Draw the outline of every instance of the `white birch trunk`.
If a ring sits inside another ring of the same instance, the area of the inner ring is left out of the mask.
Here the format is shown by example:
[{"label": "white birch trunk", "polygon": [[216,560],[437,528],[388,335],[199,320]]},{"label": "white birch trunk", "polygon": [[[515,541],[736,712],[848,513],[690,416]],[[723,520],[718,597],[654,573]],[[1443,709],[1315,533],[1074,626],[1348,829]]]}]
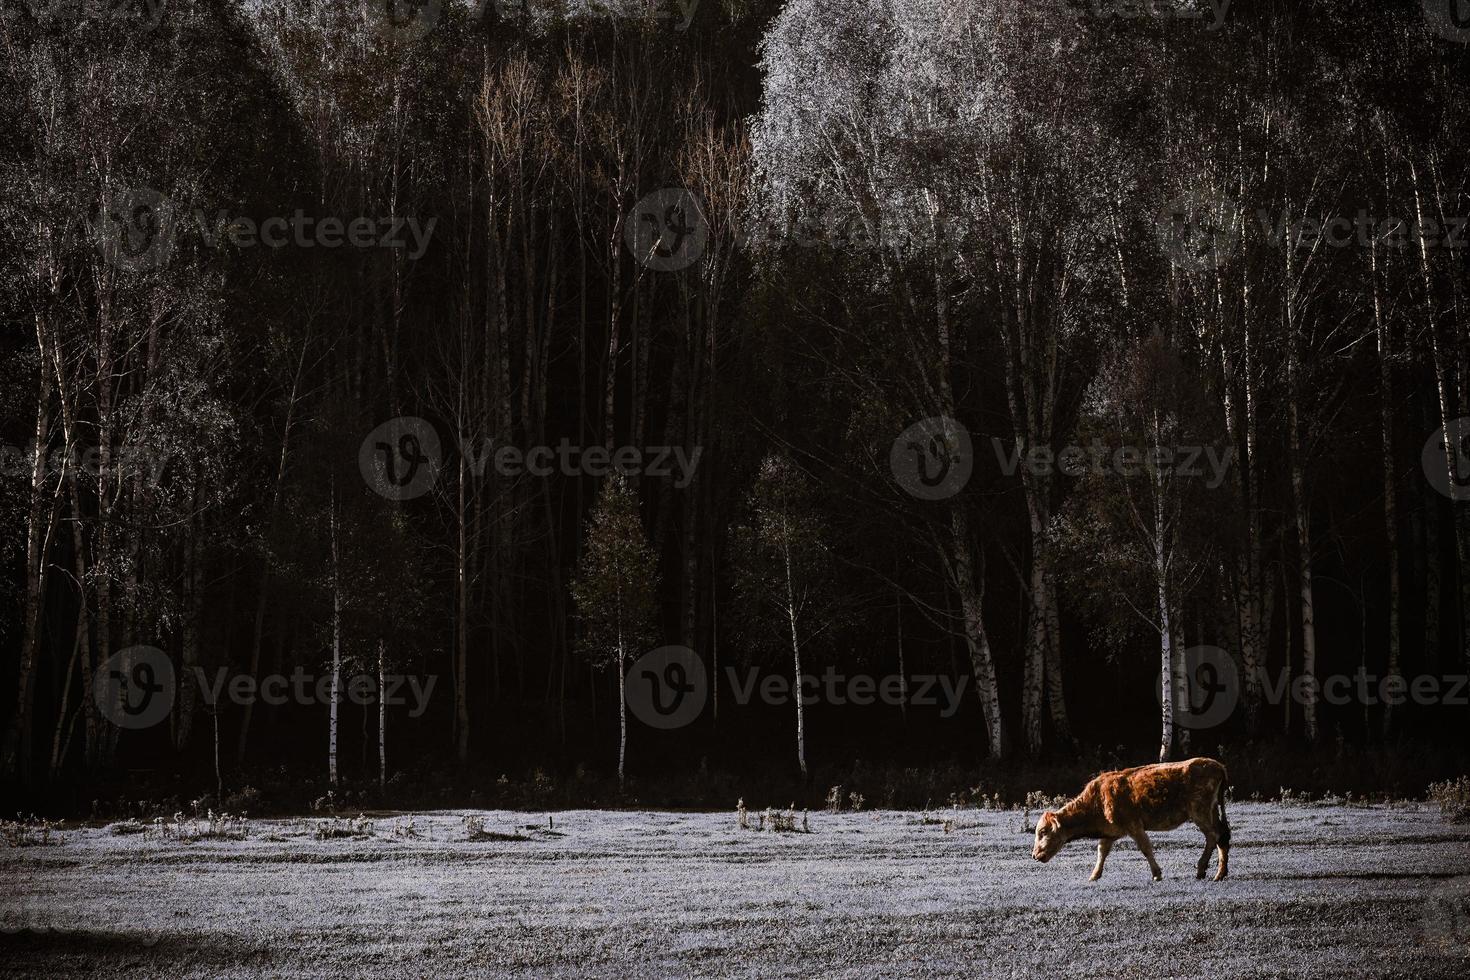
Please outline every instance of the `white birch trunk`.
[{"label": "white birch trunk", "polygon": [[[1380,418],[1384,516],[1388,547],[1389,600],[1389,641],[1388,674],[1399,674],[1401,653],[1400,604],[1401,591],[1397,491],[1394,469],[1392,358],[1392,341],[1389,324],[1384,314],[1379,268],[1379,244],[1376,236],[1372,239],[1370,253],[1373,304],[1380,375]],[[1393,724],[1393,705],[1385,701],[1383,721],[1384,732],[1389,733]]]},{"label": "white birch trunk", "polygon": [[[1419,243],[1419,256],[1424,289],[1425,317],[1435,378],[1440,420],[1444,433],[1443,448],[1449,487],[1460,486],[1457,461],[1458,452],[1451,440],[1453,383],[1450,377],[1450,362],[1441,344],[1434,300],[1433,280],[1427,242],[1421,235]],[[1459,569],[1460,617],[1459,623],[1461,663],[1470,664],[1470,512],[1460,502],[1452,511],[1453,530]],[[1417,226],[1423,228],[1426,219],[1417,167],[1411,160],[1409,166],[1415,199]]]},{"label": "white birch trunk", "polygon": [[338,699],[341,657],[341,621],[340,558],[335,489],[332,485],[330,523],[332,559],[332,597],[333,601],[332,640],[333,645],[329,713],[329,782],[335,788],[338,784]]},{"label": "white birch trunk", "polygon": [[627,734],[626,677],[626,661],[620,640],[618,656],[619,686],[619,722],[620,730],[618,764],[618,777],[620,791],[623,787],[625,780],[625,765]]},{"label": "white birch trunk", "polygon": [[1004,759],[1010,751],[1001,711],[998,682],[992,652],[983,618],[983,583],[977,579],[970,551],[967,518],[957,504],[951,511],[952,574],[954,585],[960,596],[966,639],[978,695],[981,701],[989,742],[989,757],[996,760]]},{"label": "white birch trunk", "polygon": [[385,680],[385,642],[380,638],[378,646],[377,671],[378,681],[378,753],[380,790],[386,788],[386,701],[384,693],[386,689]]},{"label": "white birch trunk", "polygon": [[50,436],[50,374],[45,365],[47,347],[43,320],[37,317],[37,332],[41,353],[42,366],[39,377],[27,523],[25,562],[25,592],[16,708],[5,737],[3,771],[8,775],[29,775],[29,742],[34,691],[33,678],[40,640],[39,624],[46,579],[46,554],[55,510],[46,506],[46,449]]},{"label": "white birch trunk", "polygon": [[1044,650],[1046,697],[1049,716],[1052,722],[1054,741],[1060,749],[1067,750],[1073,743],[1069,718],[1066,707],[1061,655],[1061,633],[1058,594],[1048,555],[1048,563],[1043,570],[1043,580],[1047,586],[1043,610],[1046,628],[1046,642]]},{"label": "white birch trunk", "polygon": [[808,775],[805,753],[804,738],[804,700],[801,685],[802,670],[798,631],[791,553],[790,532],[783,519],[783,537],[782,546],[784,563],[786,594],[786,606],[792,647],[794,670],[793,687],[796,705],[796,740],[798,767],[804,782]]},{"label": "white birch trunk", "polygon": [[467,524],[469,519],[466,486],[469,476],[465,459],[460,455],[457,489],[456,593],[455,654],[454,663],[455,685],[455,720],[456,758],[462,764],[468,759],[469,723],[467,692],[468,582],[469,547]]},{"label": "white birch trunk", "polygon": [[1174,693],[1175,685],[1174,662],[1174,640],[1166,585],[1162,572],[1162,558],[1159,554],[1158,605],[1160,620],[1161,656],[1160,688],[1162,725],[1159,758],[1160,763],[1171,761],[1174,741]]},{"label": "white birch trunk", "polygon": [[903,635],[902,604],[902,593],[898,592],[896,598],[897,649],[899,682],[901,700],[900,706],[902,721],[906,725],[907,719],[908,683],[905,662]]},{"label": "white birch trunk", "polygon": [[[49,770],[52,780],[58,775],[63,758],[63,735],[76,719],[69,715],[70,694],[77,665],[80,659],[82,631],[80,627],[80,621],[84,620],[84,616],[79,616],[79,625],[74,640],[72,653],[61,689],[61,695],[57,722],[53,736]],[[70,739],[68,735],[65,740],[65,744],[69,745]],[[83,598],[83,610],[86,602]]]},{"label": "white birch trunk", "polygon": [[712,725],[717,727],[718,719],[720,679],[718,650],[719,652],[718,605],[718,581],[714,581],[711,587],[711,618],[712,673],[711,682],[712,704]]},{"label": "white birch trunk", "polygon": [[[1242,288],[1241,305],[1242,328],[1240,358],[1243,370],[1225,356],[1223,343],[1221,374],[1225,405],[1225,420],[1232,447],[1236,447],[1240,457],[1232,468],[1238,503],[1245,515],[1244,533],[1235,562],[1235,599],[1244,684],[1244,703],[1247,735],[1258,734],[1261,703],[1259,666],[1264,656],[1270,620],[1263,610],[1260,506],[1257,498],[1259,481],[1256,475],[1255,369],[1251,327],[1249,277],[1245,276]],[[1231,394],[1229,379],[1238,373],[1243,377],[1244,401],[1243,409]]]},{"label": "white birch trunk", "polygon": [[[1186,712],[1192,712],[1190,680],[1186,658],[1187,647],[1185,643],[1182,614],[1177,609],[1171,623],[1174,636],[1173,649],[1173,681],[1175,693],[1174,704]],[[1188,726],[1176,726],[1175,737],[1176,747],[1181,758],[1190,758],[1190,730]]]},{"label": "white birch trunk", "polygon": [[1418,581],[1422,582],[1424,593],[1424,646],[1428,670],[1434,671],[1440,668],[1441,649],[1440,634],[1442,588],[1441,584],[1439,494],[1427,481],[1423,481],[1421,488],[1423,516],[1415,525],[1415,551]]},{"label": "white birch trunk", "polygon": [[1044,606],[1045,598],[1045,587],[1040,564],[1033,547],[1033,562],[1030,581],[1031,605],[1029,624],[1029,636],[1024,648],[1023,691],[1022,707],[1023,731],[1027,752],[1034,757],[1040,755],[1043,746],[1042,715],[1046,634]]}]

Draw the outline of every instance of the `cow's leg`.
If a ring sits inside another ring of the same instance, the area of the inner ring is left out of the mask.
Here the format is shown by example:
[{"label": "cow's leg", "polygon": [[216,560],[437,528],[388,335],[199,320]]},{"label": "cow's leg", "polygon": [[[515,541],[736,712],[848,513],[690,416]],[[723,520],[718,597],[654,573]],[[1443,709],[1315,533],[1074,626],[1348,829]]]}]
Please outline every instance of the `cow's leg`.
[{"label": "cow's leg", "polygon": [[1220,881],[1227,877],[1228,869],[1228,855],[1232,839],[1232,833],[1225,809],[1226,788],[1222,783],[1216,790],[1212,816],[1214,817],[1213,826],[1217,834],[1218,854],[1218,866],[1214,881]]},{"label": "cow's leg", "polygon": [[1162,870],[1156,860],[1149,840],[1144,829],[1141,827],[1129,834],[1135,842],[1139,850],[1145,857],[1148,862],[1154,880],[1162,880]]},{"label": "cow's leg", "polygon": [[1201,827],[1206,837],[1203,853],[1197,864],[1197,879],[1202,880],[1206,877],[1212,851],[1216,848],[1218,837],[1211,828]]},{"label": "cow's leg", "polygon": [[1097,848],[1097,858],[1095,866],[1090,877],[1090,881],[1096,881],[1101,877],[1106,859],[1114,843],[1113,839],[1107,838],[1103,838],[1099,840]]}]

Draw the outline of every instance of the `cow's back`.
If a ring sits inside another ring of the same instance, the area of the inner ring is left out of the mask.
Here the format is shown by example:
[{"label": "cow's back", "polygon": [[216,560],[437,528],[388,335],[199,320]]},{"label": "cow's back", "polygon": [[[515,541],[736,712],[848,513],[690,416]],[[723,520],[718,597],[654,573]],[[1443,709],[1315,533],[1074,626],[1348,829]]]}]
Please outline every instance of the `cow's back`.
[{"label": "cow's back", "polygon": [[1152,765],[1126,770],[1118,774],[1125,785],[1133,811],[1146,830],[1166,831],[1209,813],[1225,775],[1224,767],[1213,759],[1195,758],[1183,762]]}]

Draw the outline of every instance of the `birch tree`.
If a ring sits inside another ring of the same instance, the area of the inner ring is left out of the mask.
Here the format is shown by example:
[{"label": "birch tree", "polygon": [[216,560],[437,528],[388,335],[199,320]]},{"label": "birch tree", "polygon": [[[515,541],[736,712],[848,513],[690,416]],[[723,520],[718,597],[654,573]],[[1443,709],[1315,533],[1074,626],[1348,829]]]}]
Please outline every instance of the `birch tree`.
[{"label": "birch tree", "polygon": [[618,774],[620,787],[624,784],[627,736],[626,674],[629,660],[643,650],[655,637],[655,598],[658,585],[657,564],[644,531],[637,497],[628,482],[618,473],[606,480],[589,523],[585,552],[571,589],[583,628],[582,651],[593,666],[617,668],[619,729]]},{"label": "birch tree", "polygon": [[330,538],[331,642],[331,674],[328,731],[328,771],[329,783],[335,788],[338,784],[338,716],[340,699],[339,695],[342,664],[342,582],[338,508],[336,484],[333,479],[330,493],[328,518]]},{"label": "birch tree", "polygon": [[791,658],[792,698],[795,704],[796,760],[803,781],[807,778],[804,666],[809,667],[815,646],[830,638],[841,622],[842,607],[834,583],[835,570],[826,528],[816,505],[814,490],[809,480],[788,457],[778,454],[766,455],[747,500],[747,519],[734,531],[732,544],[736,594],[741,604],[742,634],[751,649],[788,650]]},{"label": "birch tree", "polygon": [[1157,634],[1161,715],[1160,762],[1172,759],[1177,740],[1178,698],[1185,696],[1178,679],[1183,667],[1181,618],[1186,599],[1199,585],[1213,563],[1213,536],[1204,525],[1206,512],[1220,516],[1201,475],[1186,471],[1180,462],[1197,447],[1220,451],[1224,436],[1205,407],[1189,370],[1175,347],[1158,333],[1130,344],[1107,361],[1088,390],[1082,431],[1110,448],[1109,458],[1089,470],[1070,503],[1067,527],[1074,575],[1091,594],[1091,604],[1112,606],[1109,616],[1124,610]]}]

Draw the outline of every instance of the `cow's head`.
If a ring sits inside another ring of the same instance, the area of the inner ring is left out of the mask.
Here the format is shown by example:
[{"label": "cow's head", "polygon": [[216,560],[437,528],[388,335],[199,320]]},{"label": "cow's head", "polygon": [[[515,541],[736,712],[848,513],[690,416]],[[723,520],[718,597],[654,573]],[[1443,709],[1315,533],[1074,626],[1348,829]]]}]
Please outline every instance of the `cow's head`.
[{"label": "cow's head", "polygon": [[1031,855],[1035,860],[1045,863],[1055,856],[1068,840],[1057,816],[1053,811],[1045,811],[1037,822],[1035,841]]}]

